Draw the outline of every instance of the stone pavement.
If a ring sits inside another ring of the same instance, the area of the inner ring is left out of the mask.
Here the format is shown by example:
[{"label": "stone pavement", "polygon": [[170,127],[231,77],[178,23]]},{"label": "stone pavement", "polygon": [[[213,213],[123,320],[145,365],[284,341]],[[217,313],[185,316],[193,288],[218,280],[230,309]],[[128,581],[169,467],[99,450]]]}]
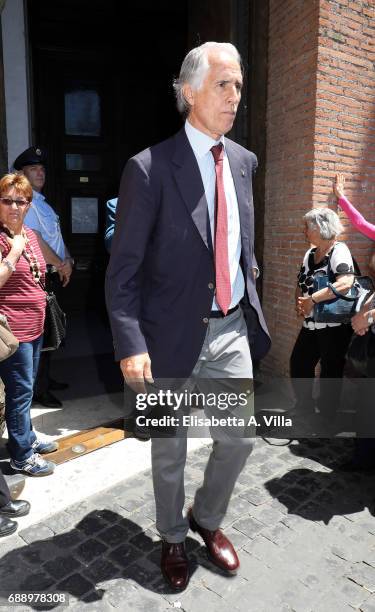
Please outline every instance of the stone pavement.
[{"label": "stone pavement", "polygon": [[[159,547],[154,521],[154,507],[150,469],[71,506],[30,527],[22,528],[22,518],[18,533],[0,541],[0,578],[2,591],[64,591],[70,594],[69,610],[146,610],[154,612],[176,609],[191,611],[302,612],[343,612],[347,610],[375,611],[375,562],[374,475],[344,475],[334,468],[347,458],[351,448],[351,441],[341,439],[333,442],[310,440],[295,441],[289,446],[271,446],[260,439],[239,480],[224,524],[225,531],[239,550],[241,569],[236,577],[226,577],[209,562],[199,539],[190,532],[187,541],[192,568],[192,578],[187,591],[177,594],[169,591],[159,573]],[[200,483],[209,450],[208,444],[189,454],[186,472],[187,507]]]}]

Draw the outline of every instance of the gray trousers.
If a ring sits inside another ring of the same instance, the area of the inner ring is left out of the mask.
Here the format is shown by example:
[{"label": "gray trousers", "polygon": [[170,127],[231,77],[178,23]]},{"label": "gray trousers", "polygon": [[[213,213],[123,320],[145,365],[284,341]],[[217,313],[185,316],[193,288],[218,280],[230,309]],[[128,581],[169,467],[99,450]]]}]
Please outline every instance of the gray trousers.
[{"label": "gray trousers", "polygon": [[[226,433],[226,429],[210,428],[213,441],[212,450],[205,469],[203,483],[196,493],[194,501],[194,518],[204,528],[214,530],[219,527],[225,515],[236,480],[253,448],[253,440],[246,437],[234,437]],[[187,449],[187,437],[182,437],[169,438],[152,438],[152,468],[154,491],[156,506],[156,526],[162,538],[171,543],[183,542],[189,529],[188,519],[182,515],[185,500],[184,481],[184,471]],[[247,334],[247,329],[241,308],[225,318],[210,319],[204,344],[190,379],[196,384],[200,392],[205,393],[210,392],[210,379],[224,379],[228,378],[252,379],[252,364]]]}]

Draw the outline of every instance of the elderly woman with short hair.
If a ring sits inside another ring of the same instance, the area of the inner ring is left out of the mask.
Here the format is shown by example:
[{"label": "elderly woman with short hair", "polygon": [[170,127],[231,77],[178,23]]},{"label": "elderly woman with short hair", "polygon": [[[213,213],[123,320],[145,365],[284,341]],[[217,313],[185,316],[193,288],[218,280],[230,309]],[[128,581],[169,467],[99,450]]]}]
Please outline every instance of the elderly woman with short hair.
[{"label": "elderly woman with short hair", "polygon": [[290,371],[297,402],[295,407],[298,412],[313,413],[314,405],[312,394],[313,381],[317,364],[320,362],[320,396],[317,403],[325,433],[333,434],[333,422],[341,391],[342,379],[346,353],[352,333],[351,325],[336,323],[322,323],[314,321],[314,304],[334,299],[335,295],[328,287],[314,292],[314,278],[318,273],[327,274],[328,265],[336,279],[333,285],[339,292],[346,293],[354,282],[354,269],[352,256],[346,244],[337,240],[338,235],[344,230],[337,214],[328,208],[315,208],[304,215],[305,228],[304,233],[308,242],[313,245],[305,254],[298,277],[296,293],[296,311],[304,320],[292,352],[290,362]]}]

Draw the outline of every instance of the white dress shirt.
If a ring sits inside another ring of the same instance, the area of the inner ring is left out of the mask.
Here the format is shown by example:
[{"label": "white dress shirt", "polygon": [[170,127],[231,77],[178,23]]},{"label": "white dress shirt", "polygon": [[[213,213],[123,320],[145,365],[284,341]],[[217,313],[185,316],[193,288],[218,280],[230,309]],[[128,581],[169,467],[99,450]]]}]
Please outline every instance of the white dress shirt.
[{"label": "white dress shirt", "polygon": [[[241,247],[240,220],[236,192],[225,147],[225,140],[223,135],[218,142],[194,127],[186,120],[185,129],[187,137],[195,155],[201,175],[208,207],[212,240],[214,246],[215,227],[214,226],[216,175],[214,159],[210,149],[221,141],[224,148],[223,172],[224,188],[227,205],[228,225],[228,254],[231,288],[231,302],[229,308],[235,307],[244,296],[245,286],[243,273],[240,265]],[[220,310],[214,298],[211,310]]]}]

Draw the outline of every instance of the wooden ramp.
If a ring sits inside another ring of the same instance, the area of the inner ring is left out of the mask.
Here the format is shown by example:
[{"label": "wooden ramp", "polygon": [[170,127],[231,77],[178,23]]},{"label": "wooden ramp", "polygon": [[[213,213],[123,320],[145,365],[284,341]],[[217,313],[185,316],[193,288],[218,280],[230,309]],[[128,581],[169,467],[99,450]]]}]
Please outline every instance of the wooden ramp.
[{"label": "wooden ramp", "polygon": [[47,458],[58,465],[68,461],[124,439],[134,435],[124,429],[124,419],[119,419],[91,429],[81,431],[77,433],[64,437],[58,439],[59,449],[53,453],[49,453]]}]

